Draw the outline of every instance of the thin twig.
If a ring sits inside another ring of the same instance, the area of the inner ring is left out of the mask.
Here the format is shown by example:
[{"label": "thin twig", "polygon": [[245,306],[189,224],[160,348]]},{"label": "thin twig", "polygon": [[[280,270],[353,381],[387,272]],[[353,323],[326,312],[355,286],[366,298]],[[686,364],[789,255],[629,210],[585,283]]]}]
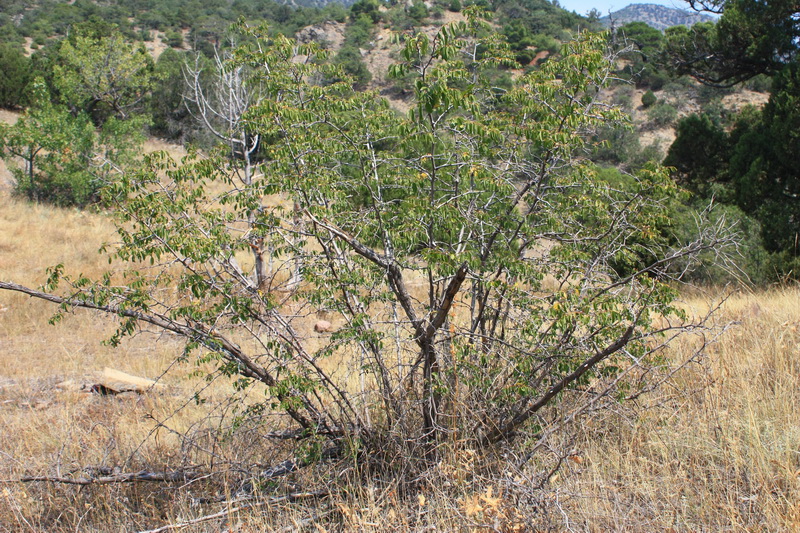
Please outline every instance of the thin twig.
[{"label": "thin twig", "polygon": [[327,497],[330,493],[323,489],[322,491],[293,493],[278,497],[272,497],[259,501],[225,509],[216,513],[173,524],[168,524],[159,528],[139,532],[141,533],[160,533],[180,529],[204,522],[226,517],[231,514],[245,510],[278,503],[287,502],[292,502],[305,499]]}]

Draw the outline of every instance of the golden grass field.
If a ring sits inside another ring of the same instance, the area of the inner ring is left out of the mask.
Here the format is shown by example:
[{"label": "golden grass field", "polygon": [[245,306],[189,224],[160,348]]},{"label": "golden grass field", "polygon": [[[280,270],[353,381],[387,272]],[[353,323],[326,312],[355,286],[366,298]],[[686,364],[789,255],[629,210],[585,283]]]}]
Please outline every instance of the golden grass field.
[{"label": "golden grass field", "polygon": [[[185,531],[334,531],[522,531],[534,529],[564,531],[800,531],[800,289],[793,286],[733,294],[723,306],[719,320],[735,323],[698,363],[691,365],[668,384],[633,405],[586,414],[569,430],[570,455],[561,468],[530,493],[539,502],[536,506],[505,491],[510,482],[480,466],[494,459],[455,449],[438,467],[437,479],[415,497],[400,499],[388,484],[354,486],[317,504],[283,502],[238,512],[181,529]],[[76,384],[87,383],[106,366],[151,379],[160,376],[181,350],[177,340],[144,332],[115,349],[100,344],[114,330],[111,320],[81,311],[54,326],[47,325],[53,306],[16,294],[0,292],[0,513],[0,531],[137,531],[225,510],[223,504],[190,507],[190,497],[203,494],[205,480],[183,485],[137,483],[81,487],[16,481],[27,475],[67,476],[87,466],[118,466],[129,472],[145,467],[188,466],[177,433],[203,421],[206,408],[192,405],[178,411],[203,380],[187,377],[193,366],[178,367],[164,376],[162,389],[141,395],[102,396],[79,390]],[[45,281],[45,268],[61,262],[88,276],[98,275],[108,264],[95,250],[114,235],[112,223],[102,214],[32,205],[12,199],[7,191],[0,191],[0,279],[37,287]],[[221,462],[259,453],[258,442],[232,441],[214,451]],[[213,400],[227,397],[228,385],[216,382],[208,395]],[[530,480],[543,473],[543,462],[529,461]],[[685,295],[690,305],[707,305],[700,292]],[[675,360],[691,347],[688,342],[671,347]],[[162,428],[154,432],[154,420],[165,421]]]}]

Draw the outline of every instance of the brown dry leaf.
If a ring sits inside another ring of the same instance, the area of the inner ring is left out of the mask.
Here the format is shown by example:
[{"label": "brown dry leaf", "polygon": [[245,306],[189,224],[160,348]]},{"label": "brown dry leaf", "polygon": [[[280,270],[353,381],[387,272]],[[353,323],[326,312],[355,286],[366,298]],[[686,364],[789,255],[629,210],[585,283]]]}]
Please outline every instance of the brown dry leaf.
[{"label": "brown dry leaf", "polygon": [[570,455],[570,460],[577,464],[582,464],[584,460],[581,456],[577,455],[572,455],[571,457]]},{"label": "brown dry leaf", "polygon": [[465,497],[464,502],[464,506],[465,514],[469,517],[476,515],[480,513],[484,510],[483,506],[480,503],[480,499],[476,496],[471,496],[469,497]]},{"label": "brown dry leaf", "polygon": [[502,502],[502,497],[493,497],[493,487],[489,486],[487,489],[485,494],[480,497],[486,505],[496,511],[499,509]]}]

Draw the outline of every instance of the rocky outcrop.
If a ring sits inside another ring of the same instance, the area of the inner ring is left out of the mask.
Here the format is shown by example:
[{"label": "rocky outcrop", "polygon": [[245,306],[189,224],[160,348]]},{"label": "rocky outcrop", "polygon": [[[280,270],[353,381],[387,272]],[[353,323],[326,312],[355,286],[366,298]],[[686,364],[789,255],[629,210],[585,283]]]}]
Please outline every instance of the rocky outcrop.
[{"label": "rocky outcrop", "polygon": [[345,24],[331,21],[328,21],[323,23],[305,27],[297,32],[296,38],[299,43],[306,44],[315,42],[325,47],[333,50],[337,50],[341,47],[344,37]]}]

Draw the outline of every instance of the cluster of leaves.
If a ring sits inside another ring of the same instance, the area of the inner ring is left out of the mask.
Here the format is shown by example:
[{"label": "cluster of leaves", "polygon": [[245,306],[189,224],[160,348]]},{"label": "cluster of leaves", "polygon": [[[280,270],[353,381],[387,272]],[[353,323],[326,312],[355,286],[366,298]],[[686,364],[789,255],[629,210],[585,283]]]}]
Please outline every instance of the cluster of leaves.
[{"label": "cluster of leaves", "polygon": [[96,139],[95,129],[85,114],[76,120],[65,107],[53,105],[42,81],[34,85],[34,102],[25,115],[13,126],[0,124],[0,150],[4,158],[23,161],[21,166],[11,164],[10,169],[16,181],[16,190],[33,201],[43,201],[63,205],[77,205],[82,206],[97,200],[99,185],[89,170]]},{"label": "cluster of leaves", "polygon": [[27,56],[23,53],[20,47],[5,43],[0,43],[0,68],[4,73],[0,80],[0,107],[7,108],[13,108],[26,103],[28,88],[31,78],[31,63]]},{"label": "cluster of leaves", "polygon": [[712,0],[707,2],[691,1],[699,9],[709,10],[723,14],[717,24],[698,24],[690,28],[676,27],[668,30],[666,36],[666,52],[673,69],[680,73],[689,74],[705,83],[722,86],[731,86],[761,74],[774,74],[783,70],[786,65],[797,61],[798,41],[800,34],[800,7],[795,0],[782,0],[766,2],[751,0]]}]

